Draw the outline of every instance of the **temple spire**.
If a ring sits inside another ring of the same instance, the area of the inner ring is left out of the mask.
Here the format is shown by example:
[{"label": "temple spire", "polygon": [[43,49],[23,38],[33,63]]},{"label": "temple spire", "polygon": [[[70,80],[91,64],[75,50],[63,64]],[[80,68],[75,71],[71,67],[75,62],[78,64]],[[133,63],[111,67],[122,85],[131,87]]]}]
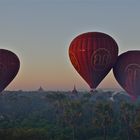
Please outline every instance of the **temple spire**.
[{"label": "temple spire", "polygon": [[73,94],[77,94],[78,92],[75,85],[74,86],[74,87],[72,91]]},{"label": "temple spire", "polygon": [[45,90],[40,86],[38,90],[38,92],[43,92]]}]

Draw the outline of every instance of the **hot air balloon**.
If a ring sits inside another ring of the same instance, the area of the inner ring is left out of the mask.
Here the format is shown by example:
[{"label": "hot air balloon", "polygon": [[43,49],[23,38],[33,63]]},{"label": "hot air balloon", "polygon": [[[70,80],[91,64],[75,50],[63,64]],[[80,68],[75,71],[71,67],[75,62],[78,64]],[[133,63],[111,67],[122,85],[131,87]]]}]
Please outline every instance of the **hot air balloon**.
[{"label": "hot air balloon", "polygon": [[131,97],[133,100],[137,100],[136,99],[140,94],[140,51],[136,51],[136,50],[134,51],[129,51],[124,53],[119,56],[117,61],[113,69],[113,72],[115,77],[118,82],[126,91]]},{"label": "hot air balloon", "polygon": [[109,72],[114,65],[117,59],[118,55],[118,46],[114,39],[108,35],[104,33],[98,32],[87,32],[89,33],[84,33],[76,37],[71,43],[69,49],[69,56],[72,64],[77,71],[88,84],[90,86],[91,90],[96,88],[103,79]]},{"label": "hot air balloon", "polygon": [[17,74],[19,70],[20,64],[20,62],[17,56],[12,52],[8,50],[2,49],[0,49],[0,91],[1,93],[14,78]]}]

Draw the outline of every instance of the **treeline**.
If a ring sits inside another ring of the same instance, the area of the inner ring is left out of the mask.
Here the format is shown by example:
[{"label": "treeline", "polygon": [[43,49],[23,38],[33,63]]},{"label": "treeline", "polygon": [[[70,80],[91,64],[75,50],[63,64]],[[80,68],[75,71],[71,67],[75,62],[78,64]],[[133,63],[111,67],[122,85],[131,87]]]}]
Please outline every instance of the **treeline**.
[{"label": "treeline", "polygon": [[[49,94],[45,94],[44,98],[41,97],[43,104],[39,103],[34,97],[34,100],[36,100],[36,105],[33,101],[25,100],[24,98],[24,102],[20,102],[18,97],[18,101],[15,95],[11,98],[11,94],[10,99],[15,99],[12,101],[8,101],[11,106],[18,104],[15,106],[15,110],[12,108],[13,113],[8,111],[3,110],[3,108],[0,108],[0,139],[5,140],[66,140],[140,140],[140,102],[131,102],[130,100],[126,100],[121,98],[117,98],[116,100],[111,100],[102,98],[107,95],[100,96],[103,97],[93,100],[94,95],[86,93],[82,95],[77,95],[69,96],[66,94],[61,93],[57,93]],[[17,108],[21,108],[19,107],[20,103],[24,105],[26,108],[21,107],[22,110],[18,113]],[[0,101],[2,103],[3,98]]]}]

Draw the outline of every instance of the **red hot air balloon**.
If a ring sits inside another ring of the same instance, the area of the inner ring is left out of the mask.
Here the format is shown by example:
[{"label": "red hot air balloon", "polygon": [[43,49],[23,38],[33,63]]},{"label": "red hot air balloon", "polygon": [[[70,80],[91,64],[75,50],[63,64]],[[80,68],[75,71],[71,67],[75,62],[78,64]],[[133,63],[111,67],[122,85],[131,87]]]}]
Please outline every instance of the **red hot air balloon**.
[{"label": "red hot air balloon", "polygon": [[88,32],[90,33],[85,33],[78,36],[71,42],[69,49],[69,56],[72,64],[77,71],[88,84],[89,85],[91,89],[95,89],[103,79],[108,73],[114,65],[117,59],[118,55],[118,46],[114,39],[108,35],[104,33],[96,32]]},{"label": "red hot air balloon", "polygon": [[8,50],[2,49],[0,49],[0,92],[2,92],[6,87],[14,78],[18,72],[20,66],[20,62],[17,56],[12,52]]},{"label": "red hot air balloon", "polygon": [[140,51],[129,51],[124,53],[119,56],[117,61],[113,69],[114,75],[119,84],[122,86],[131,97],[134,101],[140,94]]}]

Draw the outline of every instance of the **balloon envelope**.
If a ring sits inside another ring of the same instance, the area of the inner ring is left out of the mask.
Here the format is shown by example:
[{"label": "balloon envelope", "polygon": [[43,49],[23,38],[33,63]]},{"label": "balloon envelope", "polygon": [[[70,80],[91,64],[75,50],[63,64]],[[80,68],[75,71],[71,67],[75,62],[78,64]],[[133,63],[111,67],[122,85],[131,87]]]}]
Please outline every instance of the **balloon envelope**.
[{"label": "balloon envelope", "polygon": [[108,73],[111,69],[115,63],[117,59],[118,55],[118,48],[117,44],[113,38],[108,35],[104,33],[96,32],[88,32],[90,33],[85,33],[78,36],[71,42],[69,49],[69,56],[72,64],[77,71],[89,85],[91,89],[95,89],[99,84],[102,80]]},{"label": "balloon envelope", "polygon": [[114,75],[119,84],[121,85],[132,98],[133,99],[135,100],[140,94],[140,51],[129,51],[124,53],[119,56],[117,61],[113,69]]},{"label": "balloon envelope", "polygon": [[7,85],[12,81],[18,72],[20,66],[20,62],[17,56],[12,52],[8,50],[0,49],[0,92],[4,90]]}]

